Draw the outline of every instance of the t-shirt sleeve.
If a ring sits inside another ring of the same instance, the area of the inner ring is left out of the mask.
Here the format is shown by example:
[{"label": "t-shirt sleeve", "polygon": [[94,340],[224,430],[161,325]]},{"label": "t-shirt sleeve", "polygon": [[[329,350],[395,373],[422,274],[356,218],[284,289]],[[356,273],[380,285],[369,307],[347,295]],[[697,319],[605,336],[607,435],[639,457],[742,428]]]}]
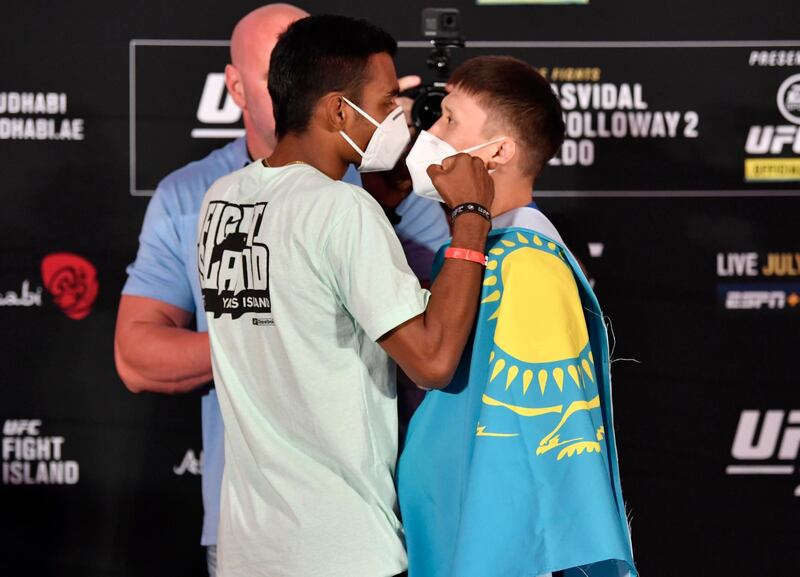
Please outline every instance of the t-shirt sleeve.
[{"label": "t-shirt sleeve", "polygon": [[406,321],[424,312],[430,293],[421,287],[417,278],[409,267],[399,241],[386,217],[376,203],[363,201],[350,208],[334,223],[322,248],[323,269],[327,270],[332,285],[342,305],[363,329],[370,338],[376,341],[385,334]]},{"label": "t-shirt sleeve", "polygon": [[190,312],[195,312],[195,306],[191,287],[186,275],[186,263],[181,247],[180,229],[178,225],[178,209],[169,205],[172,189],[160,186],[149,202],[139,239],[139,249],[135,260],[127,269],[128,278],[122,292],[125,295],[147,297],[173,305]]}]

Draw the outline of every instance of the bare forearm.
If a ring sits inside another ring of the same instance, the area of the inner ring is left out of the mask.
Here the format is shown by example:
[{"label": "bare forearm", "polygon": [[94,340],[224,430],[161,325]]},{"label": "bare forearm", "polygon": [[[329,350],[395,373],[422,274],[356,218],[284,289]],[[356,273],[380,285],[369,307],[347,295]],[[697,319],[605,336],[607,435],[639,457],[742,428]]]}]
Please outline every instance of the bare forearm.
[{"label": "bare forearm", "polygon": [[[433,337],[430,355],[440,360],[445,366],[449,381],[457,366],[474,323],[477,309],[484,269],[481,265],[467,261],[447,258],[431,289],[431,296],[424,317],[425,326]],[[486,236],[490,227],[482,217],[475,215],[465,215],[456,220],[453,232],[452,246],[477,251],[483,253],[485,249]]]},{"label": "bare forearm", "polygon": [[167,393],[178,393],[190,391],[208,383],[212,378],[209,342],[207,333],[199,333],[185,328],[166,326],[148,322],[132,322],[126,329],[123,338],[118,337],[115,343],[115,356],[119,373],[128,388],[135,392],[145,391]]},{"label": "bare forearm", "polygon": [[[483,267],[477,263],[455,259],[447,259],[431,289],[431,296],[424,314],[414,319],[384,342],[384,346],[413,381],[422,388],[441,388],[447,385],[455,371],[474,323],[483,275]],[[489,228],[488,222],[476,215],[465,215],[458,218],[454,227],[452,246],[481,252],[485,251],[485,241]]]},{"label": "bare forearm", "polygon": [[[380,340],[381,345],[415,383],[422,388],[443,388],[449,383],[456,369],[475,319],[484,267],[478,263],[456,259],[447,259],[431,289],[431,296],[425,312],[391,331]],[[471,204],[483,207],[491,206],[494,196],[494,184],[483,161],[479,158],[460,153],[443,160],[441,165],[431,164],[426,170],[433,184],[449,207]],[[486,238],[491,227],[489,221],[475,212],[461,213],[454,221],[452,247],[484,253]]]}]

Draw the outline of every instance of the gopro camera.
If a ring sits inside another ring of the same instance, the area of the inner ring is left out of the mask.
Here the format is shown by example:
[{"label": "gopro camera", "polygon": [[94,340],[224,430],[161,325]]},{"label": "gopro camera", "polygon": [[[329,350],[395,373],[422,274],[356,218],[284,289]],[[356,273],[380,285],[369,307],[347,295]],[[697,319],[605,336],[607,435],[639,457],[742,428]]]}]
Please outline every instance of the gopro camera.
[{"label": "gopro camera", "polygon": [[453,39],[460,39],[460,14],[458,9],[450,8],[427,8],[422,10],[422,28],[424,37],[436,40]]},{"label": "gopro camera", "polygon": [[435,73],[435,80],[430,83],[408,91],[405,95],[414,99],[411,112],[414,126],[419,130],[430,128],[441,116],[441,102],[447,94],[445,88],[450,72],[450,62],[452,49],[462,47],[466,44],[461,36],[459,9],[451,8],[427,8],[422,10],[422,33],[425,38],[429,38],[433,48],[426,60],[426,66]]}]

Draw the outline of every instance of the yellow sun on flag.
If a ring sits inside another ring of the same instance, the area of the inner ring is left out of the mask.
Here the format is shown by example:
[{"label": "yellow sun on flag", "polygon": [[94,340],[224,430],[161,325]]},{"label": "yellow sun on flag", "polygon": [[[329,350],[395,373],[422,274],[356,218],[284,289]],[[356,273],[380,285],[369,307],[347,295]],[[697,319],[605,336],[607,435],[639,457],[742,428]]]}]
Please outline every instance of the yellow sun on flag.
[{"label": "yellow sun on flag", "polygon": [[[534,382],[543,394],[549,383],[554,383],[562,391],[565,380],[572,381],[580,388],[582,379],[588,378],[594,381],[593,362],[580,298],[574,278],[561,248],[551,241],[543,240],[537,235],[527,236],[518,232],[516,236],[517,242],[505,239],[489,251],[491,258],[487,266],[487,273],[483,284],[487,287],[497,287],[484,297],[482,304],[498,303],[489,320],[497,322],[494,345],[506,354],[495,360],[495,352],[491,353],[491,382],[498,378],[505,382],[506,390],[518,379],[525,393]],[[569,359],[575,360],[571,364],[545,369],[541,364],[558,363]],[[535,371],[524,366],[533,364],[541,366]]]}]

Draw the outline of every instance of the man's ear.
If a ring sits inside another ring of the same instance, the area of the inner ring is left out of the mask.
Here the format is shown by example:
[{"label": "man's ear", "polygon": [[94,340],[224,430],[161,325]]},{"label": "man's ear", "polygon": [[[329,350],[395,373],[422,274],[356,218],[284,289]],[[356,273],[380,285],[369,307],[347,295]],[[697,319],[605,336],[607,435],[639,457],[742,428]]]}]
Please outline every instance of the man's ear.
[{"label": "man's ear", "polygon": [[345,125],[347,121],[347,107],[340,93],[329,93],[322,98],[320,104],[320,108],[328,129],[332,132],[337,132],[341,130],[345,130]]},{"label": "man's ear", "polygon": [[225,82],[228,92],[231,96],[238,107],[243,110],[247,109],[246,99],[243,84],[240,73],[236,67],[231,64],[227,64],[225,68]]},{"label": "man's ear", "polygon": [[507,138],[498,143],[495,144],[496,148],[492,156],[487,164],[487,169],[492,170],[496,169],[501,166],[508,164],[516,155],[516,145],[515,141]]}]

